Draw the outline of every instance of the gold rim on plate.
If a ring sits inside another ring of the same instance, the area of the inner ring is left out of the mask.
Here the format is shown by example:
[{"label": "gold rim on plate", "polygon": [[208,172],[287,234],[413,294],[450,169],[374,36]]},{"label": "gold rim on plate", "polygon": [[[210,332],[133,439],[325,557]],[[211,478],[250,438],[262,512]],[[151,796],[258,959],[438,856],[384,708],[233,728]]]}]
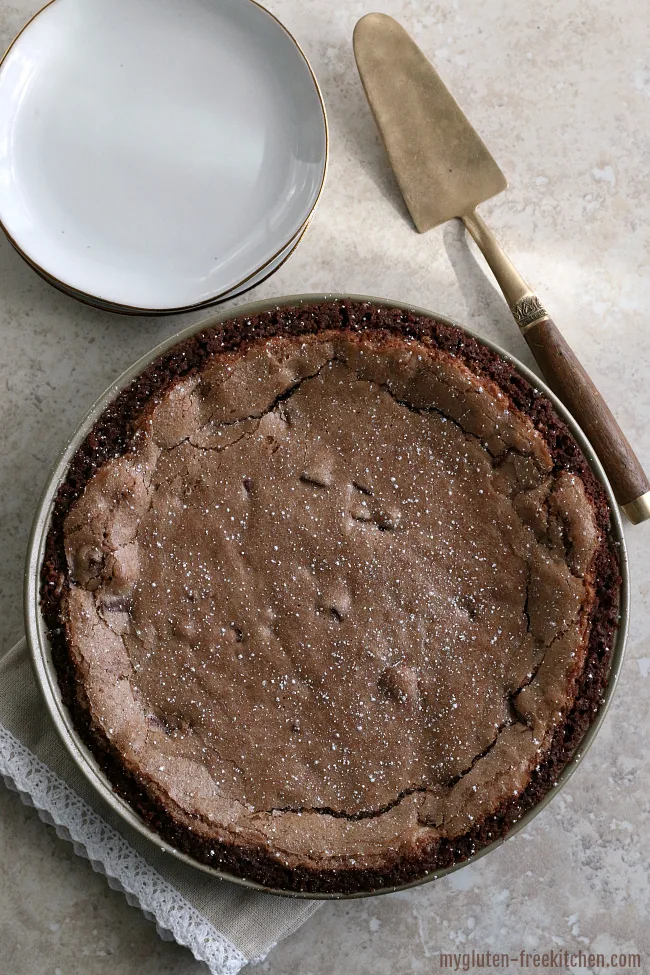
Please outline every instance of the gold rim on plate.
[{"label": "gold rim on plate", "polygon": [[[16,247],[0,221],[0,226],[25,262],[49,285],[61,293],[89,307],[113,314],[118,314],[129,317],[160,317],[171,316],[187,311],[213,307],[242,296],[265,282],[284,266],[297,249],[309,229],[313,215],[313,210],[294,239],[293,244],[282,260],[274,267],[270,268],[263,277],[251,284],[246,284],[261,271],[258,271],[234,288],[212,299],[205,305],[193,306],[183,309],[159,310],[152,311],[135,309],[131,310],[128,306],[117,305],[97,297],[90,297],[67,285],[63,284],[36,265]],[[270,266],[267,262],[261,270]]]}]

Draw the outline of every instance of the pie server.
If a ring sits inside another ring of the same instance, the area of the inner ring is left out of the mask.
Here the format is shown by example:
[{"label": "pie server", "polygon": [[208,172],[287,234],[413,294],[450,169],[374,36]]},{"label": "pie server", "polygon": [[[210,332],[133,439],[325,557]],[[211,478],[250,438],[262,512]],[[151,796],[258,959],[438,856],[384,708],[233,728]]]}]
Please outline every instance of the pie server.
[{"label": "pie server", "polygon": [[650,482],[609,408],[534,292],[520,276],[475,208],[507,187],[506,178],[427,58],[400,24],[388,15],[372,13],[359,20],[354,33],[354,51],[363,86],[408,208],[418,231],[423,233],[452,218],[461,218],[492,270],[517,323],[551,389],[562,399],[593,445],[610,480],[616,499],[634,525],[650,518]]}]

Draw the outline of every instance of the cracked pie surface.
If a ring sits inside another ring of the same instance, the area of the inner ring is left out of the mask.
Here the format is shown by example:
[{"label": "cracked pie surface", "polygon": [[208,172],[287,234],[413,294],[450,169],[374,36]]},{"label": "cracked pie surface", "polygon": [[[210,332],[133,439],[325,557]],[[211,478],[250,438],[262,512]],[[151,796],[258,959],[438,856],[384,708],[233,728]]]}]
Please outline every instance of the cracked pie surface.
[{"label": "cracked pie surface", "polygon": [[574,441],[549,407],[503,360],[450,326],[367,305],[349,304],[277,311],[200,335],[153,366],[118,401],[84,446],[59,497],[43,579],[43,605],[51,626],[61,684],[79,728],[120,792],[172,843],[203,861],[283,890],[356,891],[405,882],[468,855],[501,834],[546,792],[585,730],[603,689],[615,615],[617,569],[607,537],[607,502]]}]

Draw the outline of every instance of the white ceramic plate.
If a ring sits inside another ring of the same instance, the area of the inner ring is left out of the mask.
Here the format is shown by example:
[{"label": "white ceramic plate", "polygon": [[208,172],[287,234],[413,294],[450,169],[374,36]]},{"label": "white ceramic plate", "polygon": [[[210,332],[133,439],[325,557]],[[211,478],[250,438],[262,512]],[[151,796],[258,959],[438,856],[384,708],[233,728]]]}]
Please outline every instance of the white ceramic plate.
[{"label": "white ceramic plate", "polygon": [[327,125],[321,95],[310,67],[295,41],[276,19],[253,0],[53,0],[26,27],[9,50],[0,69],[0,222],[13,243],[37,269],[72,293],[126,310],[152,312],[177,310],[209,304],[267,273],[300,234],[319,199],[325,176],[328,148]]}]

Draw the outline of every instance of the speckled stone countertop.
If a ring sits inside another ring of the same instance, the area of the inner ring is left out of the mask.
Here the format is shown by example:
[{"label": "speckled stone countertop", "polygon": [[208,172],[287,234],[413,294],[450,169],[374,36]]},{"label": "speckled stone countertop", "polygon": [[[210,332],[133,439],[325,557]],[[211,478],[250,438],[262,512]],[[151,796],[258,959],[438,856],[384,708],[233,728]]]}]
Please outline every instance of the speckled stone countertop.
[{"label": "speckled stone countertop", "polygon": [[[436,64],[511,180],[511,190],[482,209],[520,270],[535,286],[616,413],[644,463],[650,469],[650,26],[646,0],[611,1],[543,0],[533,5],[510,0],[411,0],[382,0],[381,9],[401,19]],[[440,970],[439,952],[571,950],[640,953],[644,971],[650,971],[650,803],[650,558],[650,524],[628,530],[632,577],[632,629],[619,690],[597,741],[565,790],[520,834],[481,861],[424,888],[376,899],[326,905],[292,938],[278,946],[260,968],[269,975],[399,975]],[[374,7],[361,0],[273,0],[268,4],[302,43],[323,88],[331,125],[331,167],[324,197],[305,239],[289,262],[249,298],[328,290],[372,294],[410,301],[453,316],[533,364],[501,298],[456,223],[419,237],[412,229],[378,140],[354,66],[350,39],[355,21]],[[22,262],[3,238],[0,242],[0,550],[0,627],[3,648],[21,636],[21,575],[30,521],[48,470],[81,415],[118,373],[139,355],[198,316],[155,320],[118,318],[82,306],[50,289]],[[11,793],[0,787],[0,974],[5,975],[199,975],[203,970],[184,949],[160,941],[153,927]],[[4,47],[39,5],[37,0],[0,1],[0,44]]]}]

